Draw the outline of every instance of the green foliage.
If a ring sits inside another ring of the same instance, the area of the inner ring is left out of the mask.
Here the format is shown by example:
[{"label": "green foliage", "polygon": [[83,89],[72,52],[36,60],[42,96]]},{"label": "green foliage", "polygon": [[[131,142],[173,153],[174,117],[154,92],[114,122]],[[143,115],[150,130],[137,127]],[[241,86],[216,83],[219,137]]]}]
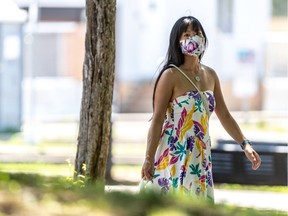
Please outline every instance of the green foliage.
[{"label": "green foliage", "polygon": [[66,179],[63,177],[48,177],[32,174],[16,174],[0,173],[0,196],[6,199],[0,199],[0,212],[4,215],[76,215],[92,215],[143,216],[156,216],[161,215],[186,216],[228,216],[232,215],[239,216],[260,216],[286,215],[286,212],[269,211],[265,211],[229,206],[221,204],[216,205],[205,201],[178,194],[174,194],[162,196],[151,191],[136,194],[116,191],[104,192],[103,187],[103,183],[91,184],[82,184],[82,182],[78,184],[76,179],[74,183],[72,179]]},{"label": "green foliage", "polygon": [[36,163],[0,163],[0,169],[1,171],[14,172],[34,173],[45,175],[55,176],[56,175],[65,175],[65,176],[73,174],[73,172],[69,166],[68,168],[66,164],[52,164],[42,163],[38,163],[34,162]]}]

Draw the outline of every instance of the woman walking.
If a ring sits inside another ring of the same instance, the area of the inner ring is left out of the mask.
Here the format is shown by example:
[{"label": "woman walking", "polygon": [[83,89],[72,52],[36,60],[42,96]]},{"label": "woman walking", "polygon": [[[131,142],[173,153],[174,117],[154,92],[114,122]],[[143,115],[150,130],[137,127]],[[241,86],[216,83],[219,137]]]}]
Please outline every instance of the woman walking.
[{"label": "woman walking", "polygon": [[171,191],[179,191],[213,200],[213,181],[211,151],[211,143],[209,133],[209,119],[214,110],[224,128],[235,141],[240,144],[245,154],[252,164],[252,167],[255,171],[260,166],[261,160],[259,156],[252,146],[250,141],[243,135],[238,125],[231,115],[226,105],[222,94],[219,80],[215,71],[211,68],[201,63],[201,61],[207,45],[207,37],[201,24],[195,17],[187,16],[179,19],[174,25],[171,31],[169,45],[167,55],[162,69],[159,74],[154,87],[153,98],[153,115],[147,138],[147,148],[141,174],[143,179],[149,181],[149,186],[158,189],[163,193],[167,193]]}]

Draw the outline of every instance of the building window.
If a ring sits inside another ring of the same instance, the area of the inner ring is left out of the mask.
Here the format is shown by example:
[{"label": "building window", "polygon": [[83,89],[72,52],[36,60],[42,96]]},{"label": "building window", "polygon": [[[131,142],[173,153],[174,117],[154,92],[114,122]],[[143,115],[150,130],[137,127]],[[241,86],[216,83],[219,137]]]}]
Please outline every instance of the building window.
[{"label": "building window", "polygon": [[233,5],[234,1],[232,0],[217,0],[217,25],[219,30],[225,33],[232,33],[233,29]]}]

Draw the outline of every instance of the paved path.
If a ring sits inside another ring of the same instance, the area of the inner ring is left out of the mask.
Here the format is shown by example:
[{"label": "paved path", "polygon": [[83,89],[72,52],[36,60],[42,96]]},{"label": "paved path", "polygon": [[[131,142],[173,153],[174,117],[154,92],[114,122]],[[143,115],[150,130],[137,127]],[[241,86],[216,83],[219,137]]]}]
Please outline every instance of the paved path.
[{"label": "paved path", "polygon": [[[234,205],[244,207],[248,207],[260,209],[287,211],[288,216],[288,207],[287,203],[288,199],[288,193],[265,192],[259,191],[235,190],[231,190],[215,189],[215,203],[222,203]],[[126,191],[134,193],[137,193],[139,189],[138,186],[110,186],[106,186],[106,191]]]},{"label": "paved path", "polygon": [[223,202],[229,204],[245,207],[251,207],[259,209],[272,209],[276,210],[287,211],[288,213],[288,195],[287,193],[265,192],[259,191],[231,190],[227,190],[215,189],[215,199],[217,203],[221,203]]}]

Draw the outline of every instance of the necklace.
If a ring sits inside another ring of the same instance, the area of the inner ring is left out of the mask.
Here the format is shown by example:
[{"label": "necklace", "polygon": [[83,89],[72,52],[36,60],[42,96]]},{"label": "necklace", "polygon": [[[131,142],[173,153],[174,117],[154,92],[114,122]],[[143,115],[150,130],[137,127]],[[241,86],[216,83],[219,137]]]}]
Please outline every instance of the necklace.
[{"label": "necklace", "polygon": [[[195,75],[194,79],[198,82],[200,82],[201,81],[201,77],[199,75]],[[199,73],[200,67],[200,65],[198,65],[196,72],[195,70],[196,73],[195,74]]]},{"label": "necklace", "polygon": [[198,76],[196,76],[194,77],[196,81],[200,82],[201,80],[202,79]]}]

